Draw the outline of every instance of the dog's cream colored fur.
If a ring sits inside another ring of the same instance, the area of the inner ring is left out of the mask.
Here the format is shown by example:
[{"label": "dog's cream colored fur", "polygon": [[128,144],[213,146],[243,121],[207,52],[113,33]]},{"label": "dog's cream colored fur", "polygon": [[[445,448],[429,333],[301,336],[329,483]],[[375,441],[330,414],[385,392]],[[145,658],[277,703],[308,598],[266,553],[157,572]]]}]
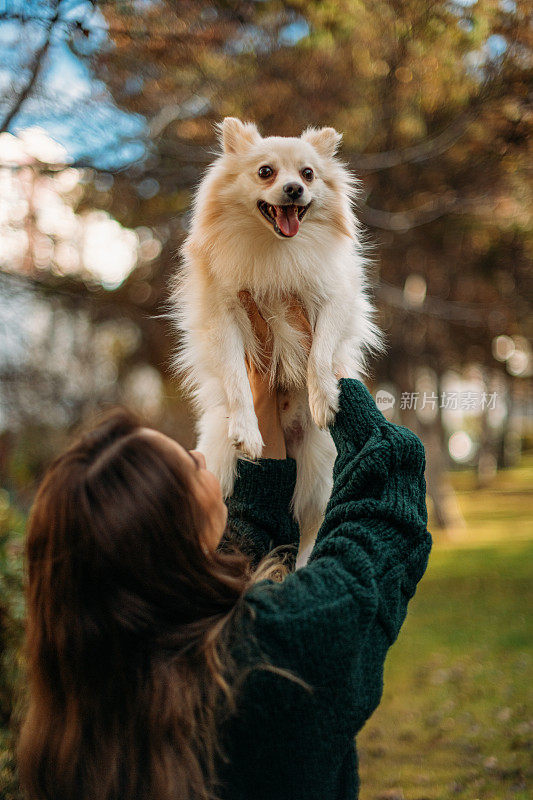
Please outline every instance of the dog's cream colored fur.
[{"label": "dog's cream colored fur", "polygon": [[[330,493],[335,449],[327,427],[333,421],[338,405],[337,369],[354,376],[364,372],[364,352],[381,346],[379,332],[371,319],[373,310],[365,292],[364,261],[356,219],[350,206],[356,192],[356,180],[335,156],[341,136],[331,128],[309,129],[298,138],[261,137],[255,125],[226,117],[221,126],[223,152],[209,168],[195,195],[190,231],[183,247],[183,265],[177,281],[174,300],[182,341],[175,363],[184,377],[199,412],[198,448],[205,454],[208,466],[219,478],[226,497],[232,491],[238,457],[259,458],[263,444],[256,420],[244,359],[245,350],[260,361],[248,316],[236,297],[240,289],[249,290],[273,332],[274,344],[271,378],[290,395],[289,407],[281,413],[289,454],[297,460],[297,481],[293,501],[294,512],[301,525],[303,547],[308,547],[318,527]],[[282,191],[283,185],[294,180],[305,186],[302,204],[312,202],[294,238],[282,238],[257,209],[258,199],[278,206],[288,202]],[[288,293],[296,293],[307,310],[314,334],[310,355],[307,361],[299,333],[289,326],[286,315]],[[257,174],[262,164],[275,167],[274,180],[264,181]],[[301,178],[302,168],[312,167],[315,178],[309,183]]]}]

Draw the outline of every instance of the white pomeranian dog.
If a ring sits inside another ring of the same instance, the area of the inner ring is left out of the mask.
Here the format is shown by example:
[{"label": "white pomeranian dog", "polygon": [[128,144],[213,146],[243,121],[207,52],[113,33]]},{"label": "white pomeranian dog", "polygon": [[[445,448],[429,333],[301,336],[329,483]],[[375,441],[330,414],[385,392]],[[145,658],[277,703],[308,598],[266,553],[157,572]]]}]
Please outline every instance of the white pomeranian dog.
[{"label": "white pomeranian dog", "polygon": [[[220,126],[223,151],[207,171],[196,192],[190,229],[182,250],[183,260],[174,295],[177,322],[182,342],[175,361],[198,411],[198,447],[205,455],[208,468],[219,478],[225,497],[232,494],[238,458],[258,459],[263,446],[245,366],[245,353],[261,362],[249,317],[238,299],[239,290],[249,291],[274,335],[271,380],[290,397],[288,406],[280,413],[289,455],[297,460],[297,478],[292,510],[301,527],[302,541],[300,553],[308,549],[321,521],[331,490],[335,448],[328,429],[338,408],[337,371],[356,377],[364,372],[366,353],[381,349],[380,332],[372,321],[373,309],[366,293],[365,264],[358,223],[350,205],[357,192],[357,180],[335,156],[342,136],[332,128],[308,129],[299,137],[261,137],[255,125],[226,117]],[[288,324],[288,296],[296,294],[306,311],[314,334],[308,359],[300,333]]]}]

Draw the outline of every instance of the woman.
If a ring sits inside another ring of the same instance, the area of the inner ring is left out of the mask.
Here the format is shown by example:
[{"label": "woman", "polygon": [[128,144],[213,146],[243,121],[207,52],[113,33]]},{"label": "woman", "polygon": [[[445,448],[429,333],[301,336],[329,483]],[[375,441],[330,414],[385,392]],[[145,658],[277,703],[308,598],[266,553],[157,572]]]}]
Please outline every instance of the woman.
[{"label": "woman", "polygon": [[[298,546],[298,531],[289,509],[295,478],[295,462],[287,457],[278,412],[280,401],[260,371],[248,364],[249,379],[265,448],[259,463],[240,462],[234,493],[226,510],[216,478],[206,470],[203,457],[122,413],[113,415],[83,437],[52,465],[39,489],[30,520],[27,543],[28,605],[29,707],[20,737],[19,763],[20,778],[30,800],[208,800],[353,800],[359,791],[354,737],[381,700],[384,659],[405,618],[407,605],[425,569],[431,544],[426,522],[423,446],[413,433],[386,421],[359,380],[341,379],[340,409],[331,431],[338,451],[332,496],[308,565],[278,581],[285,555]],[[241,296],[269,360],[269,329],[248,295]],[[309,326],[293,304],[294,321],[310,344]]]}]

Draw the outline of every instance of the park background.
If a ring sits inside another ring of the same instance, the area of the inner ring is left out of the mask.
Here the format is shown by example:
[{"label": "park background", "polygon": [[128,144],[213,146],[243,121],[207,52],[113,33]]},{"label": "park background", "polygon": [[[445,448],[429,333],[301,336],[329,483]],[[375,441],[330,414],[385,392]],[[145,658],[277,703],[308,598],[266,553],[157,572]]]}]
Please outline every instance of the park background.
[{"label": "park background", "polygon": [[372,362],[368,388],[386,401],[388,418],[411,427],[426,444],[430,526],[435,542],[429,568],[386,665],[384,702],[359,737],[362,800],[526,800],[531,794],[533,652],[529,612],[532,602],[533,361],[531,343],[532,184],[531,179],[532,16],[530,4],[516,0],[209,0],[19,0],[0,5],[0,797],[19,799],[12,749],[25,688],[20,644],[23,626],[22,555],[25,519],[40,475],[75,430],[101,409],[119,403],[137,408],[151,423],[190,446],[195,439],[189,410],[169,365],[176,339],[168,313],[169,280],[179,267],[178,250],[187,229],[192,191],[217,149],[214,124],[228,114],[255,121],[263,134],[297,135],[309,125],[332,125],[344,134],[341,157],[362,179],[357,212],[367,231],[373,259],[369,275],[379,323],[387,337],[387,354]]}]

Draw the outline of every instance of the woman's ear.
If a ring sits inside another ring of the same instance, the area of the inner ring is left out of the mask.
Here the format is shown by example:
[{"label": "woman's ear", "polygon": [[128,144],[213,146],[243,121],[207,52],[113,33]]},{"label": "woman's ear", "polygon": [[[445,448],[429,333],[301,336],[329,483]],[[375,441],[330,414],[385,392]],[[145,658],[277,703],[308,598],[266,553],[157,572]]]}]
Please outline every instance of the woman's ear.
[{"label": "woman's ear", "polygon": [[223,147],[225,153],[233,154],[245,152],[250,147],[260,141],[261,137],[254,123],[242,123],[239,119],[232,117],[226,117],[218,127]]},{"label": "woman's ear", "polygon": [[329,127],[325,127],[320,129],[314,128],[309,128],[301,135],[301,139],[311,144],[317,151],[322,156],[330,158],[334,156],[342,140],[342,134],[338,133],[334,128]]}]

